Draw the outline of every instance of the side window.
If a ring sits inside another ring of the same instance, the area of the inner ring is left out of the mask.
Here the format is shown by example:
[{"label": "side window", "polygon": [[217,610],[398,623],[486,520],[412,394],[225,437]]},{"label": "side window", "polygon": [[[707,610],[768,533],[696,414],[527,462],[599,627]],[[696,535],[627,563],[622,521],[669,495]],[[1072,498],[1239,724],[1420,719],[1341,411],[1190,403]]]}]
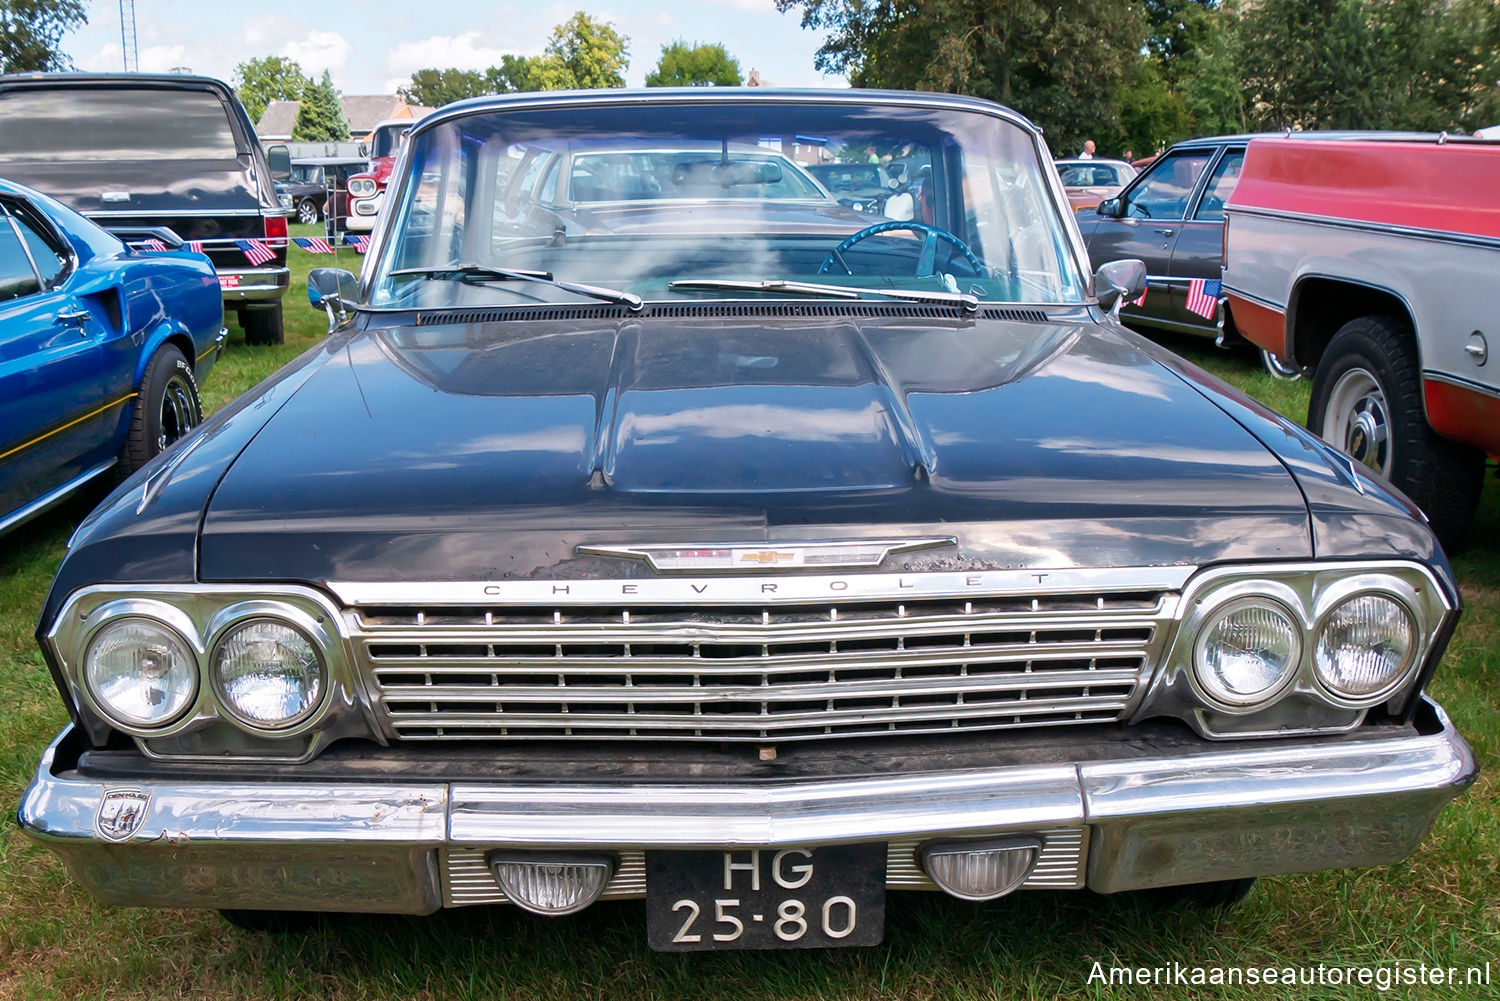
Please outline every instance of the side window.
[{"label": "side window", "polygon": [[559,177],[561,172],[559,168],[562,157],[553,157],[547,169],[547,174],[537,198],[537,203],[545,205],[556,205],[558,189]]},{"label": "side window", "polygon": [[35,293],[39,290],[36,274],[21,242],[12,228],[10,218],[4,209],[0,207],[0,303]]},{"label": "side window", "polygon": [[1218,221],[1223,220],[1225,204],[1236,186],[1239,179],[1245,154],[1243,150],[1228,151],[1216,166],[1210,177],[1194,217],[1199,220]]},{"label": "side window", "polygon": [[1184,219],[1193,189],[1211,157],[1212,151],[1195,151],[1168,156],[1156,164],[1130,194],[1126,212],[1130,217],[1163,220]]},{"label": "side window", "polygon": [[44,288],[51,288],[67,269],[67,256],[55,246],[55,239],[24,206],[13,206],[13,216],[23,239],[28,247]]}]

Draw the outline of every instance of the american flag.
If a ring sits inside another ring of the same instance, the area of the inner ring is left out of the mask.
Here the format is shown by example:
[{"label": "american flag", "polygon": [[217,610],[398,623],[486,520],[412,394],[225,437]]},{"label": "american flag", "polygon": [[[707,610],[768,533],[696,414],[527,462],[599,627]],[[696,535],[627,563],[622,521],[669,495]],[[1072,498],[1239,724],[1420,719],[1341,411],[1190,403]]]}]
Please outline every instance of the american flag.
[{"label": "american flag", "polygon": [[362,235],[356,236],[350,235],[346,235],[345,242],[354,246],[357,251],[362,254],[368,251],[370,236]]},{"label": "american flag", "polygon": [[235,243],[238,248],[243,251],[252,265],[261,265],[275,259],[275,253],[266,244],[264,240],[236,240]]},{"label": "american flag", "polygon": [[294,237],[293,242],[299,247],[313,253],[319,253],[330,254],[334,253],[334,249],[324,238]]},{"label": "american flag", "polygon": [[1186,309],[1211,321],[1217,313],[1218,301],[1222,291],[1222,284],[1220,280],[1190,279],[1186,301]]},{"label": "american flag", "polygon": [[203,241],[189,241],[186,246],[189,251],[200,254],[204,253],[204,246]]},{"label": "american flag", "polygon": [[1136,306],[1144,306],[1149,289],[1149,284],[1144,287],[1139,297],[1131,301],[1132,304]]},{"label": "american flag", "polygon": [[148,238],[139,242],[139,245],[142,249],[155,252],[164,252],[169,249],[162,241],[154,238]]}]

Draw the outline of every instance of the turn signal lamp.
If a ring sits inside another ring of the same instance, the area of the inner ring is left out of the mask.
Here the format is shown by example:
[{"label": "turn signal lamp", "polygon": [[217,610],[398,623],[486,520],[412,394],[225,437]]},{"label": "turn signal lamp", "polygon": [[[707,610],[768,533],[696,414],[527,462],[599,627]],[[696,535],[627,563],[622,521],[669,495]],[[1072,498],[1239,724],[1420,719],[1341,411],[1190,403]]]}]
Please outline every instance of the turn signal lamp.
[{"label": "turn signal lamp", "polygon": [[998,841],[937,843],[925,846],[920,850],[919,857],[923,869],[940,888],[952,896],[965,900],[984,901],[1004,896],[1021,886],[1029,876],[1040,856],[1041,842],[1035,838],[1013,838]]},{"label": "turn signal lamp", "polygon": [[486,859],[500,887],[513,903],[527,911],[544,916],[562,916],[582,910],[598,899],[613,874],[615,863],[612,857],[605,855],[565,855],[553,853],[520,853],[491,852]]}]

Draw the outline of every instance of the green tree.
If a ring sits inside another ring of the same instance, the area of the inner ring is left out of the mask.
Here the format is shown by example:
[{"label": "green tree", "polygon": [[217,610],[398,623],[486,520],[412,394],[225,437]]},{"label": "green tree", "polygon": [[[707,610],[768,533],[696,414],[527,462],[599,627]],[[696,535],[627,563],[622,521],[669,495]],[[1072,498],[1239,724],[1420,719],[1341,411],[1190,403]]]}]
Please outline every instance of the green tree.
[{"label": "green tree", "polygon": [[271,100],[298,101],[308,82],[297,61],[281,56],[270,56],[251,60],[238,64],[234,74],[237,92],[252,122],[258,122]]},{"label": "green tree", "polygon": [[1245,50],[1243,83],[1262,128],[1370,128],[1379,120],[1378,86],[1385,85],[1377,76],[1375,41],[1367,5],[1361,0],[1264,0],[1248,10],[1242,22],[1242,37]]},{"label": "green tree", "polygon": [[738,61],[731,57],[722,44],[688,43],[681,39],[663,47],[656,69],[645,77],[646,87],[669,86],[739,86],[743,79]]},{"label": "green tree", "polygon": [[501,65],[487,69],[485,73],[486,83],[492,93],[504,93],[537,90],[536,76],[542,57],[528,57],[509,55],[503,55]]},{"label": "green tree", "polygon": [[72,63],[59,49],[62,36],[88,22],[86,8],[82,0],[0,0],[0,73],[53,71],[70,69]]},{"label": "green tree", "polygon": [[580,10],[567,21],[555,27],[544,53],[534,64],[527,67],[527,89],[550,90],[614,88],[624,86],[623,72],[628,65],[629,38],[617,32],[611,23],[596,20]]},{"label": "green tree", "polygon": [[829,33],[814,61],[821,70],[847,73],[857,86],[880,86],[974,94],[1010,105],[1042,125],[1054,150],[1071,152],[1082,140],[1114,128],[1115,95],[1137,66],[1148,29],[1141,6],[1112,0],[1076,0],[1068,4],[1039,0],[775,0],[780,10],[802,9],[802,26]]},{"label": "green tree", "polygon": [[397,91],[407,103],[434,108],[459,100],[495,92],[484,73],[470,70],[429,68],[420,70],[412,74],[410,83]]},{"label": "green tree", "polygon": [[329,73],[326,69],[320,81],[307,80],[300,98],[301,102],[292,137],[294,141],[315,142],[344,141],[350,138],[350,129]]}]

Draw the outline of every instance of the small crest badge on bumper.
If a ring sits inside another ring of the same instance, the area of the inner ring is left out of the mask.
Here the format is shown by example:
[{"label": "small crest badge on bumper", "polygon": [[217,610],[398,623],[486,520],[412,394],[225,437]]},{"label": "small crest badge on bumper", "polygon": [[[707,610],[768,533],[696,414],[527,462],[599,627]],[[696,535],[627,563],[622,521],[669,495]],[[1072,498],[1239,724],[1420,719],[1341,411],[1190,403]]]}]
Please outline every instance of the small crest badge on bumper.
[{"label": "small crest badge on bumper", "polygon": [[130,839],[141,829],[146,818],[151,794],[139,789],[116,789],[106,793],[99,807],[95,822],[96,833],[103,839],[112,842],[122,842]]},{"label": "small crest badge on bumper", "polygon": [[660,545],[579,545],[577,554],[642,559],[658,572],[690,571],[749,572],[805,568],[836,569],[879,567],[891,553],[957,545],[953,536],[901,539],[849,540],[780,544],[763,542]]}]

